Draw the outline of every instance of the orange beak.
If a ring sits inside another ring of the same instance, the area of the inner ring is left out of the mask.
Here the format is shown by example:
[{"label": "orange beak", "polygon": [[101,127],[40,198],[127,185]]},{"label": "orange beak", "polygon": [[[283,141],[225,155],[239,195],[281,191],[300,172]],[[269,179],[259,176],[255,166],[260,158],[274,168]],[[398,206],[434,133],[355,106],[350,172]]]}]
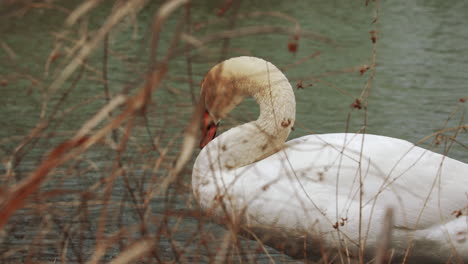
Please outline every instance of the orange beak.
[{"label": "orange beak", "polygon": [[202,148],[205,146],[212,140],[216,137],[216,133],[218,125],[218,124],[213,121],[207,110],[205,110],[203,114],[202,134],[201,137],[200,144],[200,148]]}]

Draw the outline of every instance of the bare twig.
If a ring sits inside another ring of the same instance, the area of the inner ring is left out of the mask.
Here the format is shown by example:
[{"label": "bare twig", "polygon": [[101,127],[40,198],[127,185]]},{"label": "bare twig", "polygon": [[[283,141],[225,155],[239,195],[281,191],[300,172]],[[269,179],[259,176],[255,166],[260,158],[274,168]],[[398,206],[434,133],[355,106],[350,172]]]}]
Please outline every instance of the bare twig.
[{"label": "bare twig", "polygon": [[384,220],[382,226],[381,232],[379,238],[379,242],[377,246],[375,263],[380,264],[389,263],[391,259],[391,252],[390,252],[392,233],[394,219],[393,221],[393,208],[387,208],[385,212]]}]

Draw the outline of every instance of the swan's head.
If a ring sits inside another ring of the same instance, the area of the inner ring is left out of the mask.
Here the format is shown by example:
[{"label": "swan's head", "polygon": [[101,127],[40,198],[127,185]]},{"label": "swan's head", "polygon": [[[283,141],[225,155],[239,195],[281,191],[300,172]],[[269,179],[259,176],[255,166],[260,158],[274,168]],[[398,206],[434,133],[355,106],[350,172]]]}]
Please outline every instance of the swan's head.
[{"label": "swan's head", "polygon": [[[237,105],[241,103],[244,98],[249,93],[245,89],[247,83],[251,82],[250,78],[245,75],[245,70],[242,66],[249,64],[253,57],[237,57],[222,62],[214,66],[207,74],[203,80],[201,86],[201,95],[200,99],[204,107],[202,127],[202,135],[200,143],[201,149],[212,140],[216,135],[216,131],[219,121],[227,116]],[[254,59],[263,61],[262,59],[253,58]]]},{"label": "swan's head", "polygon": [[212,140],[216,135],[217,125],[221,119],[225,117],[247,96],[253,96],[260,105],[262,114],[262,108],[266,114],[273,112],[272,108],[277,108],[281,112],[276,113],[279,118],[279,114],[287,116],[285,120],[289,120],[288,126],[294,120],[295,108],[295,104],[294,95],[291,87],[287,79],[276,66],[262,59],[254,57],[243,56],[229,59],[222,62],[212,67],[203,80],[201,86],[200,104],[203,110],[202,135],[200,143],[201,149]]}]

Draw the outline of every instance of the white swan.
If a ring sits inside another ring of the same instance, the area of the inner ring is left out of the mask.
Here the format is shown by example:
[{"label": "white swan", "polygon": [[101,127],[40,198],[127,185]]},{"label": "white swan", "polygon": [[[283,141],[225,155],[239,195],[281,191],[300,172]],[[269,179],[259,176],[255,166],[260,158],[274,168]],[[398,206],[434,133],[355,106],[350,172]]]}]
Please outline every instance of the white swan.
[{"label": "white swan", "polygon": [[[450,158],[419,147],[407,141],[383,136],[346,133],[334,134],[310,135],[285,142],[295,121],[295,97],[290,83],[277,67],[262,59],[251,57],[237,57],[225,61],[215,66],[209,71],[202,84],[201,96],[206,108],[201,146],[205,146],[195,161],[192,177],[193,191],[203,210],[213,214],[218,221],[233,222],[261,237],[266,243],[276,247],[282,247],[288,254],[301,255],[305,244],[309,254],[319,255],[330,249],[340,249],[356,257],[359,245],[364,245],[366,258],[372,257],[379,240],[386,207],[392,207],[394,211],[392,246],[394,260],[401,259],[411,242],[410,260],[426,260],[442,263],[450,259],[454,262],[468,262],[468,164]],[[217,122],[228,114],[246,96],[253,96],[260,106],[260,115],[257,120],[232,128],[210,142],[214,138]],[[360,192],[360,177],[362,181],[362,192]]]}]

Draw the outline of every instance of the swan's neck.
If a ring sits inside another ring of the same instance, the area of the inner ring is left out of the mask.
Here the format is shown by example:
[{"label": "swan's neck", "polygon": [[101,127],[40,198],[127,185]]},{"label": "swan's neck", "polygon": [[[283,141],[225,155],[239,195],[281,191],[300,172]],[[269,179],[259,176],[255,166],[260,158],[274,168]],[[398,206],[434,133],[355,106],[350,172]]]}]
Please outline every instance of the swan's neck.
[{"label": "swan's neck", "polygon": [[255,122],[256,125],[276,139],[284,143],[290,132],[295,120],[295,100],[292,88],[285,76],[280,71],[275,73],[282,76],[276,76],[272,74],[270,79],[255,92],[252,95],[260,107],[260,114],[258,118]]},{"label": "swan's neck", "polygon": [[[254,97],[260,108],[260,114],[257,120],[235,127],[227,131],[206,146],[213,151],[214,147],[216,152],[217,165],[224,169],[230,169],[244,166],[255,162],[273,154],[281,149],[291,130],[294,124],[295,118],[295,97],[291,86],[284,74],[271,63],[265,61],[262,70],[259,74],[253,74],[249,69],[243,70],[251,76],[249,78],[243,77],[243,81],[236,82],[237,88],[245,95]],[[256,71],[259,72],[258,66]]]}]

